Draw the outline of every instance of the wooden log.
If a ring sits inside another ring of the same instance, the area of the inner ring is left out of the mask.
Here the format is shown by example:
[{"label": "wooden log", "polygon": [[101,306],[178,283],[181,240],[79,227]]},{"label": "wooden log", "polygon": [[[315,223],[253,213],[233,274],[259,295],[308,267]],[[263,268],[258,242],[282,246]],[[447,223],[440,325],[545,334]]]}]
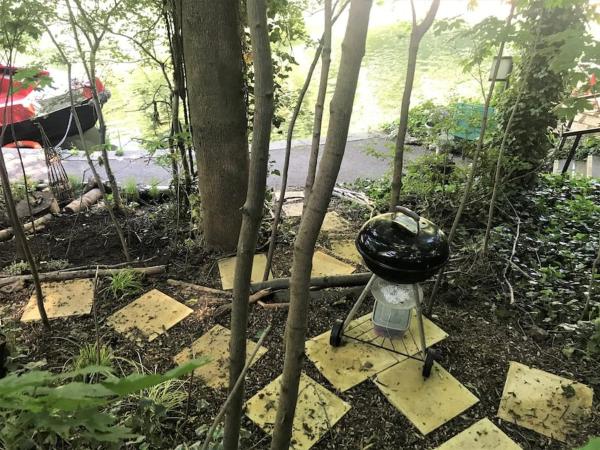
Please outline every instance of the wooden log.
[{"label": "wooden log", "polygon": [[[372,274],[369,272],[361,273],[346,275],[340,275],[320,277],[315,277],[311,278],[310,283],[311,288],[347,287],[354,286],[361,286],[367,283]],[[289,289],[290,278],[279,278],[261,282],[252,283],[250,287],[253,292],[268,288],[274,290],[285,289]]]},{"label": "wooden log", "polygon": [[[33,225],[34,224],[36,231],[43,229],[48,222],[53,218],[52,214],[47,214],[33,221]],[[14,236],[13,227],[8,228],[0,231],[0,242],[5,241],[10,239]],[[29,232],[33,230],[32,222],[30,221],[23,224],[24,231]]]},{"label": "wooden log", "polygon": [[168,279],[166,283],[172,286],[179,287],[190,290],[202,293],[218,295],[231,296],[233,293],[229,292],[200,285],[183,281],[172,279]]},{"label": "wooden log", "polygon": [[[84,278],[94,278],[97,272],[98,276],[108,276],[116,274],[123,271],[133,271],[147,276],[156,275],[163,273],[167,270],[165,265],[160,266],[156,266],[139,268],[109,269],[100,269],[96,271],[97,269],[72,271],[58,271],[42,273],[39,273],[40,281],[63,281]],[[20,280],[27,281],[32,281],[32,275],[18,275],[20,276],[15,276],[0,278],[0,286],[11,284]]]},{"label": "wooden log", "polygon": [[64,211],[70,213],[76,213],[88,209],[102,198],[102,193],[100,189],[94,188],[73,201],[64,207]]}]

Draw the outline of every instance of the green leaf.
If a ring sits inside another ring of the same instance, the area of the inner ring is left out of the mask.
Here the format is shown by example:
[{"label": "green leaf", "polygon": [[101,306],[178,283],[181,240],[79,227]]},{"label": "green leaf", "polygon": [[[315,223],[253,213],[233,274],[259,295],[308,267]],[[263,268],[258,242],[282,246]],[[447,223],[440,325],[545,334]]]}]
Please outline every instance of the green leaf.
[{"label": "green leaf", "polygon": [[581,448],[577,450],[600,450],[600,437],[594,437],[590,439],[590,440],[585,446]]},{"label": "green leaf", "polygon": [[147,375],[139,374],[132,374],[126,377],[112,381],[108,380],[101,383],[102,385],[116,394],[122,396],[131,394],[171,379],[177,378],[188,373],[205,364],[209,361],[209,358],[205,357],[192,360],[169,371],[164,374],[151,374]]}]

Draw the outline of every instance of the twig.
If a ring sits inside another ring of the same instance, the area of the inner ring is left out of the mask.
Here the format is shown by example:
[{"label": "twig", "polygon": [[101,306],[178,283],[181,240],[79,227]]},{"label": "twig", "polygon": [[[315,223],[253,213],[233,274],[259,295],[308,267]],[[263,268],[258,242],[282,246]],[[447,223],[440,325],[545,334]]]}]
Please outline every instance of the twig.
[{"label": "twig", "polygon": [[270,323],[263,333],[256,345],[253,352],[247,360],[245,365],[236,381],[236,382],[223,405],[219,411],[207,433],[205,440],[201,449],[203,450],[207,450],[217,426],[221,421],[226,411],[231,400],[235,395],[241,385],[247,371],[251,365],[267,335],[271,330],[272,326]]},{"label": "twig", "polygon": [[101,358],[100,355],[100,342],[98,322],[97,309],[97,295],[98,277],[98,273],[99,269],[97,266],[96,270],[93,287],[93,296],[92,300],[94,325],[95,330],[96,344],[96,363],[99,367]]},{"label": "twig", "polygon": [[511,266],[512,260],[515,254],[518,240],[519,239],[521,222],[520,218],[518,214],[510,202],[509,203],[514,212],[516,216],[517,222],[517,226],[516,233],[512,248],[511,254],[503,271],[503,277],[508,287],[510,296],[510,303],[511,305],[515,303],[514,292],[513,288],[507,277],[507,273],[510,266]]},{"label": "twig", "polygon": [[285,309],[289,308],[289,302],[275,303],[266,303],[260,300],[256,302],[259,305],[263,308],[266,309]]},{"label": "twig", "polygon": [[[267,289],[263,289],[250,295],[248,301],[249,305],[256,303],[261,299],[266,297],[272,294],[272,290],[268,288]],[[232,304],[230,303],[221,306],[214,311],[214,317],[219,317],[228,312],[232,309]]]},{"label": "twig", "polygon": [[173,279],[168,279],[167,284],[172,286],[179,287],[187,289],[204,293],[219,295],[226,296],[231,296],[231,292],[229,292],[222,290],[211,288],[196,284],[182,281]]}]

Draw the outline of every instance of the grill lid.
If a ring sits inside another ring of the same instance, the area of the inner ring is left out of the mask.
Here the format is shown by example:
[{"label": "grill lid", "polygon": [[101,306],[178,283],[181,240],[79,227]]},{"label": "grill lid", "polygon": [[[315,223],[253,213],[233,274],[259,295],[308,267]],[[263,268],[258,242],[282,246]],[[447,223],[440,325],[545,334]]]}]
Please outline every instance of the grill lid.
[{"label": "grill lid", "polygon": [[404,207],[397,207],[396,212],[382,214],[375,217],[366,222],[361,229],[356,240],[356,246],[367,266],[375,274],[389,281],[400,283],[409,283],[422,281],[430,277],[447,262],[449,255],[449,248],[446,236],[435,224]]}]

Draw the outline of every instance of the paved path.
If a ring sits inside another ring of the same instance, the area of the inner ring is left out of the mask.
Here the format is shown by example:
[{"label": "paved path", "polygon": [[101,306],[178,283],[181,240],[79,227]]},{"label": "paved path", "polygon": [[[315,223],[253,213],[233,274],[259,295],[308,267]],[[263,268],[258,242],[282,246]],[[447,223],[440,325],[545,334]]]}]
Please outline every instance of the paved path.
[{"label": "paved path", "polygon": [[[390,160],[374,157],[369,149],[389,155],[391,142],[379,136],[356,136],[349,138],[337,182],[351,182],[359,178],[380,178],[390,169]],[[168,185],[170,181],[170,169],[159,166],[154,158],[139,153],[124,157],[111,157],[110,163],[117,179],[121,184],[133,179],[138,184],[151,184]],[[296,141],[292,149],[288,182],[291,187],[303,187],[308,167],[310,145],[305,141]],[[47,178],[43,154],[36,150],[22,150],[26,173],[31,180],[41,180]],[[84,157],[65,157],[63,164],[69,176],[87,179],[92,175]],[[22,180],[22,173],[16,151],[3,150],[12,182]],[[285,153],[285,143],[274,142],[270,150],[271,170],[282,169]],[[420,147],[411,147],[412,151],[406,152],[405,161],[413,160],[427,152]],[[268,185],[275,188],[280,187],[282,177],[269,174]],[[100,168],[101,175],[105,176],[104,169]]]}]

